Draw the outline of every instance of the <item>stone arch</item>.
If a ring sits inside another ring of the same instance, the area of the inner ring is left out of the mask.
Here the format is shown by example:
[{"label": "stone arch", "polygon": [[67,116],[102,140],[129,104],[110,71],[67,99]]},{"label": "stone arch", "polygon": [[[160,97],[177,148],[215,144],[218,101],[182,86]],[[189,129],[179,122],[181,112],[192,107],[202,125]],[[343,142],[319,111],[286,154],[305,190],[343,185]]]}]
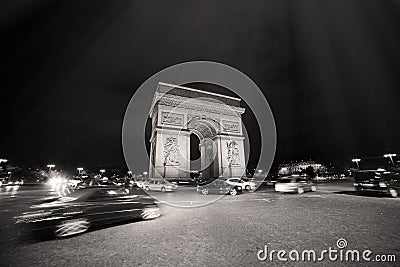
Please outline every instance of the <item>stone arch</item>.
[{"label": "stone arch", "polygon": [[214,120],[209,118],[202,118],[198,116],[197,116],[190,119],[187,124],[187,129],[192,132],[196,134],[198,136],[200,140],[207,138],[209,139],[213,139],[220,132],[218,123]]},{"label": "stone arch", "polygon": [[[244,150],[241,115],[245,112],[240,106],[240,99],[190,88],[162,83],[159,83],[150,112],[150,117],[152,121],[151,150],[149,172],[150,177],[161,177],[173,179],[190,179],[190,134],[194,134],[200,139],[201,167],[205,179],[223,177],[241,177],[245,172]],[[232,164],[232,149],[228,144],[235,144],[234,159],[235,164]]]}]

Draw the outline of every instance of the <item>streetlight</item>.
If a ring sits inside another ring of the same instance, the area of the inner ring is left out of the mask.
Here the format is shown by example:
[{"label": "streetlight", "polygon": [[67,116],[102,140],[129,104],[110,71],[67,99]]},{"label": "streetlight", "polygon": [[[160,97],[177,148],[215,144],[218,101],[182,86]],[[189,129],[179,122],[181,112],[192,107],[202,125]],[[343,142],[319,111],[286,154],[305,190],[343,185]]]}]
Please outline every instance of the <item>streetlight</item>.
[{"label": "streetlight", "polygon": [[104,174],[105,170],[103,169],[101,169],[100,172],[102,174]]},{"label": "streetlight", "polygon": [[395,164],[393,160],[393,157],[397,156],[397,154],[385,154],[384,157],[387,158],[389,157],[394,167],[395,167]]},{"label": "streetlight", "polygon": [[358,169],[360,169],[359,165],[359,161],[360,163],[361,159],[356,158],[351,160],[353,161],[351,162],[355,162],[357,165]]},{"label": "streetlight", "polygon": [[146,178],[146,175],[149,173],[145,171],[146,172],[143,172],[144,177]]},{"label": "streetlight", "polygon": [[48,164],[47,167],[49,168],[49,172],[52,171],[50,170],[56,166],[53,164]]},{"label": "streetlight", "polygon": [[79,173],[78,172],[79,176],[81,173],[82,170],[83,172],[83,168],[82,167],[78,167],[77,169]]},{"label": "streetlight", "polygon": [[9,160],[5,159],[0,159],[0,165],[0,169],[4,169],[3,168],[4,167],[5,170],[6,169],[5,166],[5,164],[4,165],[3,167],[1,167],[1,165],[3,165],[2,163],[7,163],[6,162]]}]

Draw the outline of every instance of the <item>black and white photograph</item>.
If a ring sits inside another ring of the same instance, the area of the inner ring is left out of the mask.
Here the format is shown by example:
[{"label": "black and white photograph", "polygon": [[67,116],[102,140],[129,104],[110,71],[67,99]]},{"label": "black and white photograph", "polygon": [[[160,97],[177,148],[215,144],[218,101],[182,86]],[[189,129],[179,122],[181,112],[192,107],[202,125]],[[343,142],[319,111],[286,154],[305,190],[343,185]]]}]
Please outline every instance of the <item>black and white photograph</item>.
[{"label": "black and white photograph", "polygon": [[139,1],[131,0],[65,1],[43,0],[4,0],[0,5],[1,56],[0,73],[0,266],[341,266],[398,266],[400,259],[400,123],[400,0],[301,0]]}]

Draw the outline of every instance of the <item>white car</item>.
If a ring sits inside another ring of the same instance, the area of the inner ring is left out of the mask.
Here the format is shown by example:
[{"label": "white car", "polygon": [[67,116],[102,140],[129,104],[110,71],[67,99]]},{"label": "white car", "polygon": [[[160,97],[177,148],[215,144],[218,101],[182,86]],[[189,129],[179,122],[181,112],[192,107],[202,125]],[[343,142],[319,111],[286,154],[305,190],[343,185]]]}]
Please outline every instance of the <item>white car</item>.
[{"label": "white car", "polygon": [[74,178],[69,180],[68,179],[67,186],[74,188],[77,188],[79,184],[80,184],[84,181],[83,180],[78,178]]},{"label": "white car", "polygon": [[306,191],[310,191],[314,192],[316,191],[316,187],[314,183],[309,179],[305,177],[294,176],[290,176],[288,177],[280,178],[275,185],[275,190],[276,192],[289,193],[296,193],[301,194],[305,192]]},{"label": "white car", "polygon": [[149,180],[150,179],[146,179],[144,180],[134,180],[137,186],[141,188],[144,188],[145,182],[146,184]]},{"label": "white car", "polygon": [[228,185],[236,186],[240,187],[248,191],[252,191],[256,189],[256,185],[254,182],[250,181],[244,181],[243,179],[237,178],[230,178],[226,180],[226,183],[230,184]]},{"label": "white car", "polygon": [[162,179],[153,179],[149,181],[148,180],[145,184],[144,182],[143,188],[147,191],[153,190],[156,191],[168,192],[172,192],[176,190],[178,186],[166,180]]}]

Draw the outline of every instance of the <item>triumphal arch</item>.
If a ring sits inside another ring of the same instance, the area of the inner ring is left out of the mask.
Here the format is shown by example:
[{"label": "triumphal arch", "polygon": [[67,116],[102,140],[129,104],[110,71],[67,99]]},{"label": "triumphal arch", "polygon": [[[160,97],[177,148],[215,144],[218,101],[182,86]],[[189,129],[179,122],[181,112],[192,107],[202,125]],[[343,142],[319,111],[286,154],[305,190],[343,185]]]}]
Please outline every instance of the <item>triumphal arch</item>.
[{"label": "triumphal arch", "polygon": [[200,140],[199,149],[201,154],[200,159],[200,171],[205,179],[239,177],[245,175],[245,164],[244,141],[242,125],[242,115],[245,109],[240,106],[241,99],[191,88],[164,83],[160,82],[154,96],[149,116],[152,124],[152,130],[150,140],[150,158],[149,177],[162,177],[168,179],[189,179],[192,161],[190,159],[190,135],[195,134]]}]

